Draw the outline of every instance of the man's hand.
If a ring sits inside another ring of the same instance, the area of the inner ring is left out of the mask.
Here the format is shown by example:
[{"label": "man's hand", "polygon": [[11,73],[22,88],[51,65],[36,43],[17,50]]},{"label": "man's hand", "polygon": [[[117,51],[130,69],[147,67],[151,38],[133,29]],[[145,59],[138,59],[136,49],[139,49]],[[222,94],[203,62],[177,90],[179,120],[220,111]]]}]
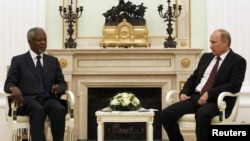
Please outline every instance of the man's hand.
[{"label": "man's hand", "polygon": [[56,95],[57,94],[59,89],[59,85],[58,84],[54,84],[52,85],[51,94]]},{"label": "man's hand", "polygon": [[20,89],[18,87],[14,86],[11,91],[11,99],[13,103],[14,101],[14,106],[19,107],[21,107],[23,104],[24,99],[22,95],[22,93]]},{"label": "man's hand", "polygon": [[203,105],[207,103],[208,97],[208,93],[206,92],[205,91],[199,99],[198,102],[199,105]]},{"label": "man's hand", "polygon": [[181,101],[190,99],[190,96],[185,95],[187,94],[182,94],[181,93],[180,98]]}]

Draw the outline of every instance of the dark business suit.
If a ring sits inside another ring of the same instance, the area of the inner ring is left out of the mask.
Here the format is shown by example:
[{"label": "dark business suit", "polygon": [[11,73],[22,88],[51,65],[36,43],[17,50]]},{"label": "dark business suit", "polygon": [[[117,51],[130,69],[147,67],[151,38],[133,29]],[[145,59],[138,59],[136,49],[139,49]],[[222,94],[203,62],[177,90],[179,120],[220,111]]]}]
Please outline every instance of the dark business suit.
[{"label": "dark business suit", "polygon": [[[198,105],[198,101],[201,95],[195,91],[196,86],[199,84],[204,73],[214,56],[212,53],[207,53],[203,54],[199,62],[197,67],[191,76],[189,77],[180,93],[184,93],[192,97],[188,100],[182,101],[174,104],[162,110],[161,115],[160,115],[163,126],[167,132],[170,139],[170,141],[183,141],[183,138],[180,132],[177,121],[183,114],[190,113],[196,113],[195,117],[196,121],[196,129],[197,141],[207,141],[207,126],[210,124],[211,118],[219,113],[217,105],[217,100],[218,96],[221,92],[226,91],[233,93],[239,92],[241,88],[245,76],[246,66],[246,61],[244,58],[230,50],[230,51],[222,63],[218,71],[213,84],[212,88],[208,90],[208,97],[207,104],[201,105],[203,106]],[[236,99],[232,98],[226,99],[227,103],[226,116],[230,113],[234,103]]]},{"label": "dark business suit", "polygon": [[[59,102],[60,95],[64,93],[67,87],[57,58],[49,55],[43,54],[43,62],[44,78],[45,86],[47,93],[45,94],[39,95],[39,89],[40,83],[34,63],[29,52],[13,57],[11,63],[8,73],[4,88],[5,92],[10,93],[10,86],[17,86],[21,91],[24,98],[23,107],[19,108],[26,114],[30,117],[31,131],[32,140],[39,141],[45,141],[44,130],[44,121],[47,115],[48,115],[51,121],[52,125],[52,134],[55,141],[62,141],[63,139],[65,124],[65,118],[66,110],[64,106]],[[50,92],[54,83],[59,85],[58,95],[57,97],[50,95]],[[36,106],[36,110],[32,109]]]}]

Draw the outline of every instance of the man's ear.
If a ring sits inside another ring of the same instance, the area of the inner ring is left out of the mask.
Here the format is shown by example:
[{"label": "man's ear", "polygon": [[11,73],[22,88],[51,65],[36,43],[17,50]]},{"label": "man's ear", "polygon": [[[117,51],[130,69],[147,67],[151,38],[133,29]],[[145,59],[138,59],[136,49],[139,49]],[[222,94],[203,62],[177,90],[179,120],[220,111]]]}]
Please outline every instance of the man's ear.
[{"label": "man's ear", "polygon": [[227,45],[228,47],[229,43],[228,39],[224,39],[223,42],[226,47]]},{"label": "man's ear", "polygon": [[28,44],[31,45],[32,43],[32,41],[30,40],[28,40]]}]

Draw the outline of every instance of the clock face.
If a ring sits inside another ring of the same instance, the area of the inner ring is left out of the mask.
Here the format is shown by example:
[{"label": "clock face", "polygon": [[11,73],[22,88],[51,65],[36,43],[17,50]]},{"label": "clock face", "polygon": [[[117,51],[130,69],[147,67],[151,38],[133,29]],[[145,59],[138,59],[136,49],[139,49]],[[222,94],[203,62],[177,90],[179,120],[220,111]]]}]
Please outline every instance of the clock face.
[{"label": "clock face", "polygon": [[120,37],[124,39],[128,38],[130,35],[129,29],[126,25],[120,28]]}]

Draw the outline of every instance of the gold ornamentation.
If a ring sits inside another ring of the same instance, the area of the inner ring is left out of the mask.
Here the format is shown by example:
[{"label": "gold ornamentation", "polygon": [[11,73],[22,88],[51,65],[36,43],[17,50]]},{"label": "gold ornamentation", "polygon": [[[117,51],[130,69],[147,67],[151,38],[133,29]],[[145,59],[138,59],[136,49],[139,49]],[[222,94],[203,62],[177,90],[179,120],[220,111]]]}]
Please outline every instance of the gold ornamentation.
[{"label": "gold ornamentation", "polygon": [[63,68],[67,67],[68,63],[67,65],[67,60],[65,59],[61,59],[60,58],[59,63],[61,67],[62,68]]},{"label": "gold ornamentation", "polygon": [[188,58],[184,58],[181,60],[181,64],[183,68],[188,68],[190,65],[190,60]]},{"label": "gold ornamentation", "polygon": [[153,122],[154,118],[153,116],[150,116],[149,119],[150,122]]},{"label": "gold ornamentation", "polygon": [[98,123],[102,121],[102,117],[101,116],[97,116],[97,121]]},{"label": "gold ornamentation", "polygon": [[181,45],[182,47],[186,47],[187,43],[186,41],[181,41]]},{"label": "gold ornamentation", "polygon": [[103,38],[101,44],[100,42],[100,46],[105,48],[106,47],[131,47],[129,48],[138,47],[149,47],[150,45],[148,37],[148,32],[147,27],[146,25],[142,26],[134,26],[128,22],[127,21],[126,19],[122,19],[124,20],[121,22],[116,26],[104,26],[102,33],[103,33]]},{"label": "gold ornamentation", "polygon": [[120,37],[124,39],[127,39],[130,35],[129,29],[125,24],[124,26],[120,28]]}]

